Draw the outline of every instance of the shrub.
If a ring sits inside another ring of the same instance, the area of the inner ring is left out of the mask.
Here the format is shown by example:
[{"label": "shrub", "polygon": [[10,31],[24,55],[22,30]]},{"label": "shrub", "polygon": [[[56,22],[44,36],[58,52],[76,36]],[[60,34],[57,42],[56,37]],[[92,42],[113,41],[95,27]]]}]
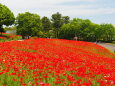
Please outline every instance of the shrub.
[{"label": "shrub", "polygon": [[113,44],[115,44],[115,41],[112,41]]}]

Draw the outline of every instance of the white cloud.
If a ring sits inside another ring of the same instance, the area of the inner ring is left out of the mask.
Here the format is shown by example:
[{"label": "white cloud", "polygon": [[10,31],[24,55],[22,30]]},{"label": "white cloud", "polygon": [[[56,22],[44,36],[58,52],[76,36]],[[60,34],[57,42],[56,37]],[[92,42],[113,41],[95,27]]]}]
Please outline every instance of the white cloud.
[{"label": "white cloud", "polygon": [[16,16],[19,13],[27,12],[28,11],[33,13],[37,13],[41,16],[46,16],[50,17],[53,13],[59,12],[63,14],[63,15],[67,15],[71,17],[84,16],[97,15],[108,14],[115,13],[115,8],[98,8],[96,5],[92,4],[87,5],[89,4],[73,5],[69,6],[67,5],[63,5],[59,3],[72,2],[76,2],[74,3],[81,2],[93,2],[97,0],[0,0],[1,3],[4,4],[10,8],[14,13]]},{"label": "white cloud", "polygon": [[86,8],[79,9],[80,8],[66,11],[66,13],[71,15],[78,16],[86,16],[99,15],[110,14],[115,13],[115,8],[96,8],[92,9]]},{"label": "white cloud", "polygon": [[54,5],[61,3],[70,2],[76,2],[74,3],[81,2],[88,2],[97,1],[95,0],[0,0],[0,2],[1,2],[6,5],[10,7],[12,7],[16,8],[14,7],[19,8],[26,8],[39,7],[44,7]]}]

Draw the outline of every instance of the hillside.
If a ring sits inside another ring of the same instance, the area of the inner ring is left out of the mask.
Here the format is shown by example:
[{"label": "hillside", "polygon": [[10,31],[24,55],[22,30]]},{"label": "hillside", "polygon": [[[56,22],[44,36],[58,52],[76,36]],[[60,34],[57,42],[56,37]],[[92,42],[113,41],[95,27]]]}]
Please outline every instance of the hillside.
[{"label": "hillside", "polygon": [[40,38],[36,39],[31,39],[23,41],[13,41],[0,43],[0,85],[13,86],[92,86],[115,86],[115,55],[105,48],[93,43],[81,41],[77,41],[58,39],[51,39]]}]

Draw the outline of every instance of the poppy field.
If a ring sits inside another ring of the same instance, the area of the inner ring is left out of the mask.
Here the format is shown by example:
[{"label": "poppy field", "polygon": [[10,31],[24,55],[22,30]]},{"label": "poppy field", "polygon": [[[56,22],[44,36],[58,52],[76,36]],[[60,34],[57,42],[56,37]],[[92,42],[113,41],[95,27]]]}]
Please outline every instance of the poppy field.
[{"label": "poppy field", "polygon": [[105,48],[93,43],[80,41],[65,40],[61,39],[54,39],[38,38],[36,39],[30,39],[22,41],[15,41],[1,42],[0,45],[0,86],[115,86],[115,55]]}]

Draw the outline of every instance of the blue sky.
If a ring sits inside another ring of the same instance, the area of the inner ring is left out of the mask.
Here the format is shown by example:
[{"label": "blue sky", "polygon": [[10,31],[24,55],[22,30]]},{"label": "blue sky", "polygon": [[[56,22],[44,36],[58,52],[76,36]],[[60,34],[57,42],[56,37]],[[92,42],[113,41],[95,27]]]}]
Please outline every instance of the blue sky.
[{"label": "blue sky", "polygon": [[115,24],[115,0],[0,0],[0,4],[1,3],[5,5],[10,8],[15,15],[16,17],[18,13],[22,13],[27,12],[36,13],[40,15],[42,17],[44,16],[51,17],[52,14],[58,12],[59,12],[64,16],[69,16],[72,18],[70,19],[75,18],[90,19],[92,22],[100,24],[103,23],[110,23]]}]

